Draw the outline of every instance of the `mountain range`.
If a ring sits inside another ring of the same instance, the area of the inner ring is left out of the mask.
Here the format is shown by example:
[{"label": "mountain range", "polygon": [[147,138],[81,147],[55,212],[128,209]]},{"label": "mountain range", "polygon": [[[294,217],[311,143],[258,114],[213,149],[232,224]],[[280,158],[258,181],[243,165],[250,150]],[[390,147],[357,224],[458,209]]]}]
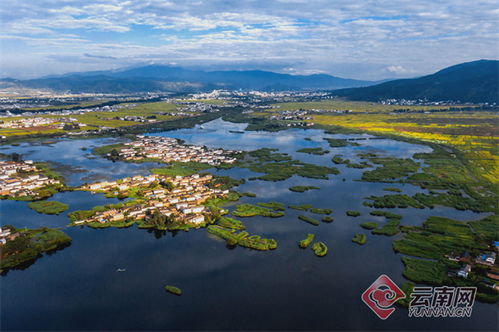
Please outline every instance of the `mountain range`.
[{"label": "mountain range", "polygon": [[499,61],[495,60],[479,60],[460,64],[445,68],[433,74],[417,78],[395,80],[368,87],[338,90],[333,92],[335,95],[355,100],[377,101],[383,99],[426,99],[432,101],[444,101],[448,100],[466,102],[480,102],[499,103],[499,89],[498,85],[499,71]]},{"label": "mountain range", "polygon": [[257,70],[235,71],[210,71],[194,70],[164,65],[149,65],[139,67],[116,70],[74,73],[57,76],[49,76],[36,79],[24,80],[4,79],[3,81],[18,85],[26,88],[45,89],[60,91],[67,91],[75,93],[81,92],[114,93],[177,91],[181,92],[206,91],[217,89],[236,89],[270,91],[319,90],[366,86],[376,84],[376,82],[347,79],[324,74],[304,75],[291,75]]},{"label": "mountain range", "polygon": [[430,101],[438,101],[449,100],[465,102],[484,102],[499,103],[498,90],[499,60],[477,60],[448,67],[430,75],[409,79],[400,79],[388,81],[364,81],[337,77],[325,74],[301,75],[291,75],[259,70],[231,71],[204,71],[164,65],[151,65],[107,71],[95,71],[44,77],[30,80],[0,79],[0,87],[10,87],[44,89],[76,93],[86,92],[101,93],[171,92],[189,92],[210,91],[214,89],[276,91],[319,90],[331,91],[333,95],[355,100],[378,101],[384,99],[426,99]]}]

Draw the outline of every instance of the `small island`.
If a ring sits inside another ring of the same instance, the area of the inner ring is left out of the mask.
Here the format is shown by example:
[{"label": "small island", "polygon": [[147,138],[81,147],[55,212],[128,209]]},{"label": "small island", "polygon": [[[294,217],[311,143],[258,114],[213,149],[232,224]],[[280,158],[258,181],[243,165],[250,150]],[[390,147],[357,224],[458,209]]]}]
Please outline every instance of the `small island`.
[{"label": "small island", "polygon": [[67,210],[69,207],[68,205],[60,202],[54,201],[36,201],[28,204],[28,208],[29,207],[39,213],[46,214],[51,214],[56,215],[61,213]]},{"label": "small island", "polygon": [[321,257],[325,256],[327,253],[328,249],[325,243],[321,242],[317,242],[313,244],[312,249],[314,252],[316,256]]},{"label": "small island", "polygon": [[320,224],[320,222],[313,218],[307,216],[301,215],[297,217],[299,218],[299,219],[308,223],[315,226],[319,226]]},{"label": "small island", "polygon": [[357,217],[361,215],[360,212],[351,210],[347,210],[349,211],[346,211],[346,215],[349,216],[353,217]]},{"label": "small island", "polygon": [[321,188],[314,186],[293,186],[289,188],[290,191],[303,193],[304,192],[311,190],[316,190]]},{"label": "small island", "polygon": [[362,228],[371,230],[377,228],[378,224],[374,222],[365,222],[359,225],[362,227]]},{"label": "small island", "polygon": [[352,238],[352,242],[356,243],[360,245],[362,245],[366,243],[367,238],[365,234],[356,233],[353,239]]},{"label": "small island", "polygon": [[284,212],[277,212],[270,209],[264,207],[247,204],[239,204],[236,208],[232,213],[235,217],[247,217],[260,216],[267,217],[276,218],[284,216]]},{"label": "small island", "polygon": [[297,152],[304,153],[306,153],[316,155],[323,155],[329,153],[329,151],[327,150],[325,150],[320,147],[316,148],[304,148],[297,150]]},{"label": "small island", "polygon": [[329,223],[334,221],[334,219],[333,218],[329,216],[326,216],[321,219],[323,222]]},{"label": "small island", "polygon": [[170,293],[178,296],[182,295],[182,290],[179,288],[174,286],[168,285],[167,285],[164,287],[166,291]]},{"label": "small island", "polygon": [[105,181],[85,185],[77,189],[98,193],[104,193],[107,197],[132,198],[125,202],[98,207],[85,211],[75,211],[69,214],[73,225],[85,225],[96,228],[107,227],[128,227],[135,223],[141,228],[152,228],[162,230],[186,230],[205,226],[220,214],[218,206],[228,200],[236,200],[240,197],[227,189],[218,189],[224,186],[210,174],[203,175],[195,174],[190,176],[181,176],[171,177],[156,175],[130,177],[114,181]]},{"label": "small island", "polygon": [[314,240],[315,235],[313,234],[307,234],[307,235],[306,239],[299,241],[299,247],[304,249],[308,247],[310,243]]},{"label": "small island", "polygon": [[62,231],[45,227],[34,229],[19,229],[9,225],[0,227],[0,272],[4,273],[11,269],[25,268],[32,264],[45,253],[53,252],[64,248],[71,244],[72,239]]},{"label": "small island", "polygon": [[227,229],[218,225],[211,225],[207,227],[208,233],[212,234],[221,238],[225,240],[228,245],[234,247],[238,245],[244,247],[251,249],[262,251],[272,250],[277,248],[277,242],[273,239],[268,239],[262,238],[258,235],[254,235],[250,236],[247,232],[243,231],[238,233],[233,229]]},{"label": "small island", "polygon": [[234,164],[237,160],[236,155],[241,151],[232,151],[220,149],[212,149],[202,146],[198,146],[185,144],[180,140],[173,138],[158,136],[148,136],[138,135],[135,141],[126,143],[99,147],[93,150],[94,154],[102,155],[112,160],[119,160],[131,162],[162,162],[166,163],[179,162],[194,162],[216,166],[223,164]]}]

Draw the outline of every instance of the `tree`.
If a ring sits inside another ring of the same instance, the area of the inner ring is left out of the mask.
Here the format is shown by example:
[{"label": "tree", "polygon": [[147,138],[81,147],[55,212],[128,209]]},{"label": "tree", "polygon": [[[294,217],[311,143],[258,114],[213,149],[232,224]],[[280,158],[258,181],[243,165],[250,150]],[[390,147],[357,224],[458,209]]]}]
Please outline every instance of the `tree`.
[{"label": "tree", "polygon": [[12,161],[17,162],[21,162],[22,160],[22,155],[15,152],[14,151],[11,155],[11,157]]},{"label": "tree", "polygon": [[175,187],[173,183],[169,181],[164,181],[160,183],[161,186],[169,191],[173,190]]},{"label": "tree", "polygon": [[110,153],[110,157],[112,161],[120,159],[119,158],[119,154],[118,150],[114,149],[112,149]]}]

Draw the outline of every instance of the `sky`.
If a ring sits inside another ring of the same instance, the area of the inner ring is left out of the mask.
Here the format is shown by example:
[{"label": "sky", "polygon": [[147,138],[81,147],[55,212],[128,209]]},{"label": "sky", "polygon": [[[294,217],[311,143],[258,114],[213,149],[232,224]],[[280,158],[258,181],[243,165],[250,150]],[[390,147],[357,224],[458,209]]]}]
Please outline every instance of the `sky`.
[{"label": "sky", "polygon": [[346,78],[374,80],[425,75],[454,64],[481,59],[499,59],[499,7],[496,0],[377,0],[233,0],[180,0],[0,0],[0,77],[29,78],[72,72],[111,69],[154,63],[167,64],[206,70],[231,70],[258,69],[293,74],[325,73]]}]

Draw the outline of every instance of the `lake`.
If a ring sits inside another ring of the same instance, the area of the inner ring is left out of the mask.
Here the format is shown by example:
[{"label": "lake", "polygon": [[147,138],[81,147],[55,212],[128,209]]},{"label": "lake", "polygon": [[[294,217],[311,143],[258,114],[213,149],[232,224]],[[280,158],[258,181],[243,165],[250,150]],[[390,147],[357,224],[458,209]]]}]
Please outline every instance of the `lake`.
[{"label": "lake", "polygon": [[[385,321],[378,319],[360,299],[360,295],[380,274],[386,274],[400,286],[405,280],[402,276],[403,266],[399,255],[392,251],[392,242],[396,237],[376,236],[358,226],[362,222],[384,220],[368,215],[371,209],[362,205],[364,196],[386,194],[383,188],[398,187],[408,194],[426,191],[412,185],[359,182],[363,170],[333,164],[331,158],[335,153],[357,162],[359,152],[376,152],[391,156],[409,158],[415,153],[432,151],[428,146],[377,138],[367,135],[331,135],[319,130],[292,129],[276,133],[264,132],[233,133],[229,130],[244,131],[246,125],[230,123],[218,119],[194,128],[150,134],[179,138],[188,143],[230,149],[253,150],[264,147],[274,148],[304,162],[338,167],[340,175],[330,175],[328,180],[318,180],[294,176],[281,182],[249,181],[235,189],[241,192],[254,192],[257,198],[244,197],[235,204],[275,201],[287,204],[311,204],[315,207],[333,209],[334,222],[315,227],[297,219],[300,214],[315,216],[307,212],[287,209],[284,217],[274,219],[259,217],[242,219],[249,233],[277,239],[278,247],[275,251],[259,252],[239,247],[231,249],[204,229],[173,233],[138,229],[134,226],[126,229],[94,229],[83,227],[68,227],[67,213],[118,201],[85,192],[61,192],[50,198],[70,205],[70,209],[59,216],[42,215],[28,208],[26,202],[0,201],[1,222],[19,227],[62,227],[74,240],[69,247],[40,259],[24,270],[13,270],[1,277],[1,330],[321,330],[495,330],[497,326],[497,305],[475,303],[472,317],[439,319],[408,318],[406,309],[398,307],[392,316]],[[19,146],[1,146],[0,153],[23,153],[24,159],[53,162],[66,178],[69,185],[77,186],[83,183],[147,173],[149,168],[159,166],[154,163],[135,164],[110,161],[90,154],[93,147],[121,142],[114,138],[73,140],[61,139],[48,144],[23,143]],[[389,209],[403,216],[402,225],[421,225],[428,216],[440,216],[464,220],[478,220],[483,214],[438,207],[433,209]],[[319,258],[309,249],[300,249],[297,244],[308,233],[315,233],[317,240],[325,242],[329,248],[327,256]],[[361,145],[330,148],[324,137],[362,139],[355,141]],[[246,179],[259,174],[245,169],[234,168],[213,173]],[[322,156],[299,153],[295,150],[309,147],[321,147],[331,152]],[[303,193],[290,192],[288,188],[296,185],[313,185],[321,188]],[[163,287],[167,284],[178,286],[184,293],[179,297],[165,292]],[[362,246],[350,242],[355,233],[367,234],[367,243]],[[357,218],[346,217],[345,210],[359,210],[362,215]],[[126,272],[116,272],[121,267]]]}]

